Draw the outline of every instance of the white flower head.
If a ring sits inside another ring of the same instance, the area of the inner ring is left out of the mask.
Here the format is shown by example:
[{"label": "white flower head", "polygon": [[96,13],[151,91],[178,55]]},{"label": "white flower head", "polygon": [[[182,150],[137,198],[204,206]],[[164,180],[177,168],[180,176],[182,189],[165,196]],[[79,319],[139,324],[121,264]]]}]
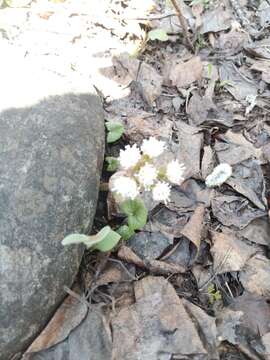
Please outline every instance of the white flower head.
[{"label": "white flower head", "polygon": [[137,184],[135,180],[129,177],[125,176],[118,176],[113,180],[111,188],[111,191],[115,193],[122,198],[122,200],[132,199],[132,200],[136,198],[139,194],[139,190]]},{"label": "white flower head", "polygon": [[154,137],[150,137],[149,139],[144,139],[141,148],[141,152],[142,150],[143,154],[147,155],[151,158],[153,158],[157,157],[162,154],[165,148],[165,142],[160,140],[158,140]]},{"label": "white flower head", "polygon": [[170,200],[170,193],[171,189],[169,184],[165,182],[158,182],[154,187],[152,191],[153,199],[156,201],[164,202],[166,205]]},{"label": "white flower head", "polygon": [[157,170],[152,164],[146,163],[139,171],[135,176],[136,176],[140,184],[147,190],[152,186],[157,178],[158,174]]},{"label": "white flower head", "polygon": [[211,187],[218,186],[222,185],[232,174],[232,168],[229,164],[225,163],[222,163],[217,166],[216,166],[211,174],[207,176],[205,182],[207,187]]},{"label": "white flower head", "polygon": [[180,184],[184,179],[183,175],[184,175],[185,168],[184,164],[181,164],[177,161],[179,160],[172,160],[168,165],[167,164],[166,175],[169,181],[174,184]]},{"label": "white flower head", "polygon": [[119,160],[121,168],[126,169],[128,169],[136,165],[140,159],[141,157],[140,149],[138,148],[136,144],[135,144],[132,146],[129,145],[125,146],[125,150],[120,150],[120,153]]}]

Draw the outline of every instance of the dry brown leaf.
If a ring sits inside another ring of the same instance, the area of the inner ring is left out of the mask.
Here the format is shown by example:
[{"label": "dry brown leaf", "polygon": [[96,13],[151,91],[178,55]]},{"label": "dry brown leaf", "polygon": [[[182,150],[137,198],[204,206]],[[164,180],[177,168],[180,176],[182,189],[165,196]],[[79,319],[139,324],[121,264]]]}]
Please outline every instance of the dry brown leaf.
[{"label": "dry brown leaf", "polygon": [[181,230],[182,235],[189,239],[195,246],[197,250],[197,252],[199,251],[202,235],[204,224],[204,217],[205,209],[204,205],[200,204],[195,210],[189,221],[184,227],[182,231]]},{"label": "dry brown leaf", "polygon": [[226,184],[230,185],[234,190],[243,195],[248,199],[256,206],[264,212],[266,207],[265,188],[265,183],[263,173],[258,161],[252,159],[248,159],[234,166],[232,174],[228,180],[226,180]]},{"label": "dry brown leaf", "polygon": [[149,260],[151,261],[146,261],[146,265],[151,273],[153,273],[159,275],[165,275],[172,274],[183,273],[186,271],[185,267],[182,266],[178,264],[174,264],[163,261],[155,260]]},{"label": "dry brown leaf", "polygon": [[258,91],[258,87],[256,83],[252,82],[247,79],[246,74],[245,75],[241,73],[241,69],[236,68],[233,62],[223,62],[219,69],[220,76],[220,80],[228,83],[224,86],[228,92],[230,92],[235,99],[242,102],[245,106],[247,96],[257,96]]},{"label": "dry brown leaf", "polygon": [[215,145],[215,149],[220,163],[225,162],[232,165],[239,163],[250,158],[254,158],[258,159],[263,164],[263,157],[261,149],[256,147],[244,137],[242,133],[238,133],[228,130],[221,138],[222,141],[216,141]]},{"label": "dry brown leaf", "polygon": [[200,57],[196,56],[186,62],[175,65],[177,66],[172,67],[169,75],[169,79],[171,80],[173,86],[177,86],[175,87],[180,88],[186,87],[193,83],[193,82],[201,79],[203,70],[203,65],[200,59]]},{"label": "dry brown leaf", "polygon": [[213,150],[211,146],[205,146],[203,149],[203,156],[201,164],[201,174],[203,179],[207,179],[205,178],[213,171],[215,164],[215,158]]},{"label": "dry brown leaf", "polygon": [[269,219],[266,218],[268,217],[262,217],[264,218],[259,218],[254,220],[248,225],[243,229],[237,232],[237,234],[252,242],[270,247],[270,226]]},{"label": "dry brown leaf", "polygon": [[263,38],[263,39],[258,41],[250,42],[245,46],[245,50],[254,57],[258,58],[267,59],[269,60],[270,58],[269,47],[270,49],[270,40],[267,36],[267,38]]},{"label": "dry brown leaf", "polygon": [[257,61],[252,65],[250,69],[253,70],[257,71],[262,73],[262,80],[266,82],[266,83],[270,83],[270,61],[268,60],[260,60],[258,61]]},{"label": "dry brown leaf", "polygon": [[201,149],[203,145],[203,140],[204,136],[203,135],[198,128],[191,126],[187,124],[182,121],[177,121],[178,135],[179,144],[177,144],[177,148],[176,152],[177,158],[180,163],[184,163],[186,168],[185,174],[185,178],[194,177],[200,177],[200,161],[201,163],[200,155]]},{"label": "dry brown leaf", "polygon": [[244,45],[248,43],[249,38],[249,34],[245,32],[239,31],[232,29],[230,32],[226,33],[221,33],[218,40],[218,48],[227,54],[232,54],[242,49]]},{"label": "dry brown leaf", "polygon": [[270,307],[265,298],[255,295],[245,291],[241,296],[235,298],[231,303],[229,307],[235,311],[242,311],[244,314],[242,318],[243,325],[247,328],[253,329],[255,333],[262,335],[266,334],[269,330],[270,312]]},{"label": "dry brown leaf", "polygon": [[218,343],[217,334],[216,321],[215,317],[210,316],[204,311],[199,307],[188,301],[183,298],[183,304],[186,309],[188,313],[192,315],[193,321],[197,323],[198,327],[202,331],[204,338],[204,344],[206,349],[211,356],[211,360],[219,360],[219,355],[217,349]]},{"label": "dry brown leaf", "polygon": [[266,212],[256,208],[252,207],[248,200],[241,196],[233,196],[225,195],[223,196],[218,194],[212,198],[211,203],[213,214],[223,225],[228,226],[233,226],[239,229],[242,229],[255,219],[266,215]]},{"label": "dry brown leaf", "polygon": [[216,9],[205,12],[202,16],[202,26],[200,30],[201,35],[202,34],[212,32],[217,32],[228,29],[231,25],[231,15],[229,11],[224,9],[221,6],[217,8]]},{"label": "dry brown leaf", "polygon": [[116,57],[113,58],[113,62],[115,69],[124,84],[128,85],[132,80],[140,84],[141,94],[150,107],[152,105],[156,98],[160,95],[162,90],[161,88],[163,80],[161,75],[159,75],[155,69],[151,66],[143,62],[141,62],[137,59],[131,57],[128,53],[124,53]]},{"label": "dry brown leaf", "polygon": [[213,257],[213,263],[214,271],[218,274],[231,271],[238,271],[242,270],[245,265],[252,255],[253,256],[258,250],[258,248],[248,245],[244,242],[240,240],[235,236],[231,233],[221,233],[212,231],[212,237],[214,244],[210,250]]},{"label": "dry brown leaf", "polygon": [[244,292],[244,294],[234,299],[228,307],[223,309],[217,316],[217,323],[219,338],[222,341],[227,341],[232,344],[237,346],[242,351],[246,354],[248,358],[253,360],[268,359],[266,356],[266,350],[262,345],[268,338],[270,315],[270,309],[269,305],[265,299],[259,296]]},{"label": "dry brown leaf", "polygon": [[129,263],[135,264],[135,265],[139,267],[144,268],[147,266],[145,264],[129,247],[125,246],[121,246],[117,254],[119,258]]},{"label": "dry brown leaf", "polygon": [[246,264],[243,270],[240,274],[240,280],[245,289],[250,292],[256,294],[260,296],[270,297],[270,260],[261,254],[257,254],[250,259]]},{"label": "dry brown leaf", "polygon": [[177,294],[171,284],[162,277],[153,277],[149,276],[135,283],[135,291],[136,303],[126,308],[121,309],[119,313],[112,319],[113,343],[113,359],[147,360],[154,359],[160,359],[162,353],[162,358],[167,359],[180,356],[189,357],[189,355],[193,357],[197,355],[203,358],[208,355],[204,347],[198,334],[196,328]]},{"label": "dry brown leaf", "polygon": [[125,244],[140,257],[143,261],[148,260],[154,260],[160,257],[160,256],[164,251],[172,242],[165,236],[159,232],[153,232],[139,231],[129,239]]},{"label": "dry brown leaf", "polygon": [[[193,92],[193,95],[190,100],[188,104],[187,111],[188,116],[189,114],[189,124],[194,126],[205,125],[209,126],[210,125],[222,126],[227,128],[233,126],[233,116],[231,112],[225,110],[219,106],[215,105],[212,100],[209,96],[211,96],[213,91],[213,86],[209,85],[206,91],[205,96],[200,96],[197,92]],[[213,81],[212,84],[216,84]]]},{"label": "dry brown leaf", "polygon": [[128,273],[124,271],[120,264],[115,263],[111,262],[107,262],[107,264],[105,268],[100,274],[96,282],[95,281],[95,285],[99,286],[106,285],[110,283],[118,283],[122,281],[130,280],[132,274],[129,275]]},{"label": "dry brown leaf", "polygon": [[[72,330],[64,340],[49,348],[41,351],[28,353],[23,356],[23,360],[52,360],[99,359],[111,359],[112,345],[111,332],[109,326],[108,319],[104,311],[100,309],[100,304],[91,304],[91,311],[89,311],[85,317],[77,327]],[[72,312],[70,312],[70,318],[66,319],[66,326],[70,328],[69,321],[71,318],[72,321]]]},{"label": "dry brown leaf", "polygon": [[165,235],[167,237],[173,242],[173,237],[180,237],[182,233],[182,229],[187,222],[190,216],[188,212],[183,213],[179,213],[175,211],[170,210],[165,207],[163,207],[155,213],[150,220],[146,225],[144,229],[147,231],[155,232],[158,231]]},{"label": "dry brown leaf", "polygon": [[165,139],[168,143],[172,136],[172,130],[173,122],[169,120],[166,116],[161,117],[163,118],[158,119],[157,114],[153,114],[141,111],[134,115],[127,118],[124,125],[125,129],[125,134],[129,139],[133,143],[141,143],[143,139],[147,138],[151,136],[159,138]]},{"label": "dry brown leaf", "polygon": [[38,337],[31,345],[27,350],[27,353],[38,352],[49,348],[59,343],[65,339],[69,335],[71,331],[79,325],[87,315],[88,309],[87,305],[79,301],[72,296],[68,296],[58,309],[46,327],[41,333]]}]

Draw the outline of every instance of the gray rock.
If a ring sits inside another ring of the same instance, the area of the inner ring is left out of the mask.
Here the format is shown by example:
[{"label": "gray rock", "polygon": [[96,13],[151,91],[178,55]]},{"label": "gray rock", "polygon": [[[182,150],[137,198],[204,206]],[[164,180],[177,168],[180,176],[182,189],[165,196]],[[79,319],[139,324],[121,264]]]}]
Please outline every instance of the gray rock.
[{"label": "gray rock", "polygon": [[[16,353],[25,349],[42,329],[65,296],[63,285],[71,286],[79,266],[83,249],[77,246],[65,248],[60,244],[63,237],[72,232],[87,232],[91,227],[95,212],[104,148],[104,128],[102,107],[98,98],[84,91],[75,91],[75,85],[65,86],[64,81],[58,78],[52,83],[53,78],[39,85],[40,78],[36,78],[28,73],[29,83],[24,83],[25,92],[17,90],[23,85],[17,78],[19,88],[15,89],[19,105],[16,106],[16,97],[12,99],[7,97],[0,104],[0,249],[0,360],[6,360]],[[32,96],[35,92],[35,81],[39,97],[33,95],[34,100],[30,106]],[[42,77],[46,79],[46,73],[42,71]],[[22,107],[22,98],[27,100]],[[0,93],[4,94],[3,89],[0,85]],[[12,94],[9,87],[6,94]],[[14,106],[7,105],[14,101]],[[56,93],[50,90],[56,88]],[[27,77],[24,71],[23,76]]]}]

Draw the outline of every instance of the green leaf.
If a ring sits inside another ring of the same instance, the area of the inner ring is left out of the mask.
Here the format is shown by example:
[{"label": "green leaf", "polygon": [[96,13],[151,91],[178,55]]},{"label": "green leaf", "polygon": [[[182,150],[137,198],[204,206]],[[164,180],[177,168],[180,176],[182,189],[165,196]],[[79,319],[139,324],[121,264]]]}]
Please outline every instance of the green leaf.
[{"label": "green leaf", "polygon": [[143,201],[140,199],[136,199],[134,200],[127,200],[121,204],[121,209],[128,217],[128,224],[130,229],[137,230],[143,228],[146,223],[147,219],[147,213],[148,213]]},{"label": "green leaf", "polygon": [[83,234],[79,234],[75,233],[67,236],[62,240],[62,245],[66,246],[67,245],[76,244],[80,244],[82,243],[86,245],[89,239],[89,236]]},{"label": "green leaf", "polygon": [[64,238],[62,242],[63,245],[78,244],[83,243],[88,248],[96,249],[102,251],[108,251],[112,249],[119,241],[121,237],[119,234],[111,229],[110,226],[105,226],[104,228],[100,230],[97,234],[89,236],[81,234],[71,234]]},{"label": "green leaf", "polygon": [[[118,233],[114,231],[108,226],[105,227],[110,229],[102,236],[99,242],[95,245],[93,249],[96,249],[103,252],[110,251],[118,243],[121,238],[121,237]],[[103,230],[102,228],[101,232]]]},{"label": "green leaf", "polygon": [[169,38],[165,30],[160,28],[156,28],[158,29],[154,29],[148,32],[148,39],[153,41],[155,40],[164,41],[168,41]]},{"label": "green leaf", "polygon": [[117,229],[117,231],[120,235],[122,239],[127,240],[132,236],[135,234],[134,230],[132,229],[127,225],[123,225]]},{"label": "green leaf", "polygon": [[108,131],[107,138],[107,143],[112,143],[116,141],[121,138],[121,137],[124,132],[124,128],[122,124],[121,123],[111,122],[106,122],[105,125]]},{"label": "green leaf", "polygon": [[107,171],[113,172],[116,171],[119,165],[119,160],[117,158],[113,157],[106,157],[106,162],[108,163],[107,167]]}]

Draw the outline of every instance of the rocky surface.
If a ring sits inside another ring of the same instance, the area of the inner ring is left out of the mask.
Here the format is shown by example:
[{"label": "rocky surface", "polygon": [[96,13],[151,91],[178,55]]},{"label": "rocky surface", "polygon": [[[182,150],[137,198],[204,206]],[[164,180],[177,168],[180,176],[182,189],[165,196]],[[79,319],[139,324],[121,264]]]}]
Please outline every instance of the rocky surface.
[{"label": "rocky surface", "polygon": [[5,71],[5,78],[11,81],[2,84],[0,89],[1,95],[6,91],[6,96],[0,107],[0,131],[1,135],[0,154],[0,273],[0,345],[0,360],[7,360],[12,355],[26,348],[47,322],[65,295],[63,285],[71,286],[78,269],[83,251],[80,247],[63,248],[60,241],[69,233],[78,231],[84,232],[90,229],[95,212],[99,183],[99,178],[103,160],[104,134],[103,110],[99,98],[93,94],[91,88],[54,74],[34,64],[31,69],[30,63],[17,58],[18,66]]}]

